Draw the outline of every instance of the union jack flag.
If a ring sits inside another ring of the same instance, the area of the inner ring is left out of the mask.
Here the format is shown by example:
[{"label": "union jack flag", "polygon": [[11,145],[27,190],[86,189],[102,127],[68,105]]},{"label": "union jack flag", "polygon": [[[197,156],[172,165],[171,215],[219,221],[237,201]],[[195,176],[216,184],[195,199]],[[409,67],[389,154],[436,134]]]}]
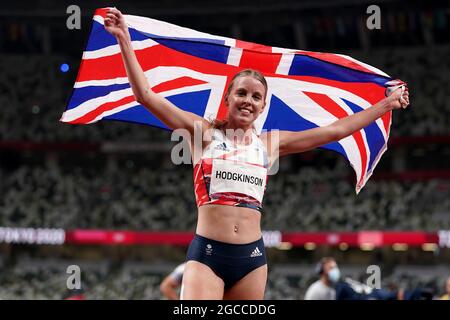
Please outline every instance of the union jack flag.
[{"label": "union jack flag", "polygon": [[[382,71],[345,55],[297,50],[266,46],[201,32],[145,17],[125,15],[135,52],[153,90],[162,95],[179,107],[208,119],[222,119],[227,115],[223,100],[226,89],[233,75],[245,68],[257,69],[265,75],[268,83],[267,106],[255,124],[257,131],[277,129],[281,130],[300,131],[330,124],[338,119],[366,109],[384,98],[386,89],[392,79]],[[103,120],[115,120],[139,123],[161,128],[169,129],[146,109],[136,102],[128,81],[116,39],[106,31],[103,24],[107,8],[96,9],[93,19],[92,29],[83,56],[72,94],[60,121],[75,124],[88,124]],[[365,128],[342,140],[321,147],[336,151],[345,157],[356,172],[356,193],[360,191],[370,177],[382,155],[386,151],[391,122],[391,111]]]}]

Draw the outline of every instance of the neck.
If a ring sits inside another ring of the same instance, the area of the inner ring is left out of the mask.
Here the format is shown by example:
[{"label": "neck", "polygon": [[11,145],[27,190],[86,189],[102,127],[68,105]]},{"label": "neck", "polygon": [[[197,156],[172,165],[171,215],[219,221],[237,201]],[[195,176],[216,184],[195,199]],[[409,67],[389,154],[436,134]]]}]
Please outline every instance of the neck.
[{"label": "neck", "polygon": [[326,286],[330,286],[330,282],[326,276],[322,276],[321,279],[321,280]]},{"label": "neck", "polygon": [[231,121],[230,121],[223,127],[224,131],[227,136],[228,139],[235,142],[239,144],[250,144],[252,141],[252,133],[254,128],[252,124],[242,127]]},{"label": "neck", "polygon": [[241,125],[237,124],[235,120],[231,119],[228,119],[226,126],[225,124],[225,129],[231,129],[236,130],[240,129],[244,131],[244,132],[251,131],[254,127],[253,123],[250,123],[246,125]]}]

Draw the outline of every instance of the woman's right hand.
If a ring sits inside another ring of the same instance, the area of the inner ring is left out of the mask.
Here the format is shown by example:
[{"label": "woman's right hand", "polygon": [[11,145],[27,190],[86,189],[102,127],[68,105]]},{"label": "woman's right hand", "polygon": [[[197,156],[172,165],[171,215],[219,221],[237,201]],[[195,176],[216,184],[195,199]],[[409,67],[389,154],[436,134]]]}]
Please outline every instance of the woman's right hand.
[{"label": "woman's right hand", "polygon": [[124,38],[129,37],[128,27],[125,21],[124,15],[117,9],[115,8],[109,8],[105,18],[104,23],[105,29],[115,37],[118,38]]}]

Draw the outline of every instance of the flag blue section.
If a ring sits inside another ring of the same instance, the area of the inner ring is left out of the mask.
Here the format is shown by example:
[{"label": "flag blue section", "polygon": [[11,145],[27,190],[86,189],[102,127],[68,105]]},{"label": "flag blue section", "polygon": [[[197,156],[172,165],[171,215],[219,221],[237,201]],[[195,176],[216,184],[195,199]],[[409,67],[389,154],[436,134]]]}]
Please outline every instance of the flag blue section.
[{"label": "flag blue section", "polygon": [[95,98],[106,96],[109,93],[128,88],[130,87],[129,82],[124,84],[117,84],[105,86],[91,86],[79,88],[74,89],[72,96],[68,104],[67,109],[69,110],[74,108],[85,102]]},{"label": "flag blue section", "polygon": [[273,94],[270,103],[270,108],[265,122],[262,129],[269,131],[274,129],[292,131],[301,131],[309,129],[318,127],[317,125],[303,118],[280,99]]},{"label": "flag blue section", "polygon": [[[368,171],[371,171],[373,164],[379,153],[384,146],[385,142],[383,134],[378,126],[374,121],[369,126],[365,127],[364,130],[368,144],[369,149],[370,151],[370,155],[368,167]],[[347,100],[342,99],[351,109],[354,113],[362,111],[363,109],[355,104]]]},{"label": "flag blue section", "polygon": [[212,43],[199,42],[193,41],[181,41],[177,39],[164,39],[160,38],[155,40],[160,44],[173,49],[196,57],[210,60],[222,63],[226,63],[228,58],[229,52],[229,47]]},{"label": "flag blue section", "polygon": [[383,86],[388,79],[384,77],[355,70],[346,67],[320,60],[307,56],[296,54],[293,60],[289,71],[289,75],[309,76],[325,78],[331,80],[347,82],[372,82]]},{"label": "flag blue section", "polygon": [[[110,33],[105,30],[104,25],[96,21],[93,21],[92,29],[89,38],[85,52],[86,51],[91,51],[101,49],[113,45],[117,45],[117,40]],[[133,41],[145,40],[149,38],[148,36],[140,32],[139,32],[132,28],[129,28],[131,39]]]},{"label": "flag blue section", "polygon": [[[293,131],[301,131],[318,127],[317,125],[305,119],[298,114],[294,111],[286,104],[281,100],[274,95],[272,97],[270,104],[270,109],[265,123],[262,129],[268,131],[276,129],[280,130]],[[338,142],[335,142],[324,145],[321,148],[332,150],[338,152],[342,155],[347,158],[346,153],[342,147]]]},{"label": "flag blue section", "polygon": [[144,107],[140,105],[136,105],[136,106],[113,114],[109,116],[104,117],[103,119],[110,120],[116,120],[136,123],[148,125],[164,129],[169,130],[166,125],[165,125]]}]

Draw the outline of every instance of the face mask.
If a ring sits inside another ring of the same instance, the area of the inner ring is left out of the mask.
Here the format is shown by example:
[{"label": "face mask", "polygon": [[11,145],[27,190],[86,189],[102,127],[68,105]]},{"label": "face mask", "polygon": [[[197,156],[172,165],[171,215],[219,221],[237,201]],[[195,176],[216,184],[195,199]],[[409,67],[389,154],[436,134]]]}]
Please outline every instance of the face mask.
[{"label": "face mask", "polygon": [[339,268],[335,267],[328,272],[328,278],[330,281],[330,282],[334,283],[338,282],[338,281],[340,277],[340,272]]}]

